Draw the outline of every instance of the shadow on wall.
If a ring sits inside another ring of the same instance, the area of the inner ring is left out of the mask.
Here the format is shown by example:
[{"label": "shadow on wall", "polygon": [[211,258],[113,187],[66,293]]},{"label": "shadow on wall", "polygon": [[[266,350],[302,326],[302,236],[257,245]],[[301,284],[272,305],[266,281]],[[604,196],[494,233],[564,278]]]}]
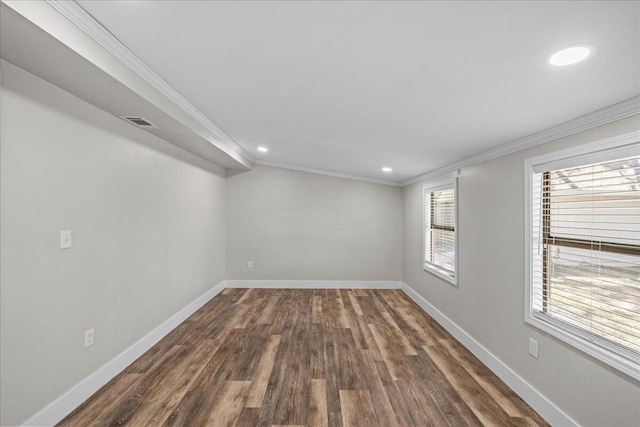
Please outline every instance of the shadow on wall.
[{"label": "shadow on wall", "polygon": [[[5,87],[3,76],[2,90],[15,90],[18,96],[25,96],[40,104],[45,105],[58,113],[62,113],[76,120],[80,120],[90,124],[95,127],[117,135],[178,160],[207,171],[221,177],[225,177],[225,169],[207,161],[160,138],[148,132],[134,126],[117,117],[104,114],[95,114],[95,110],[103,111],[81,99],[65,92],[61,95],[54,86],[47,85],[35,87],[25,84],[23,79],[16,79],[11,82],[12,88]],[[9,63],[3,62],[3,68]]]}]

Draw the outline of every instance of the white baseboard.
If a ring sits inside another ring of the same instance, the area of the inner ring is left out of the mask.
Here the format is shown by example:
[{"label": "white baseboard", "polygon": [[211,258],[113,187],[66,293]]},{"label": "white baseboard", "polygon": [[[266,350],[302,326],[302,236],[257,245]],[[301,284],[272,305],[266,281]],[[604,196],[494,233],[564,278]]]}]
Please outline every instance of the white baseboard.
[{"label": "white baseboard", "polygon": [[225,280],[225,287],[230,288],[267,288],[290,289],[400,289],[402,284],[400,281],[333,281],[311,280]]},{"label": "white baseboard", "polygon": [[578,427],[578,423],[571,418],[515,372],[483,346],[409,286],[402,282],[401,288],[406,294],[480,360],[484,364],[513,390],[548,422],[553,426]]},{"label": "white baseboard", "polygon": [[189,304],[150,332],[106,364],[80,382],[28,420],[22,424],[25,426],[51,426],[56,424],[139,357],[147,351],[171,331],[224,289],[225,285],[223,281]]},{"label": "white baseboard", "polygon": [[414,301],[468,349],[552,425],[563,426],[578,426],[578,424],[473,338],[407,285],[399,281],[327,281],[305,280],[226,280],[211,289],[157,327],[102,367],[72,388],[25,422],[23,426],[53,426],[77,407],[180,324],[225,288],[339,289],[401,289]]},{"label": "white baseboard", "polygon": [[302,289],[400,289],[402,282],[398,281],[326,281],[256,280],[227,280],[220,283],[161,324],[142,338],[92,374],[84,379],[25,422],[21,425],[28,426],[51,426],[56,424],[154,345],[211,299],[227,287],[234,288],[279,288]]}]

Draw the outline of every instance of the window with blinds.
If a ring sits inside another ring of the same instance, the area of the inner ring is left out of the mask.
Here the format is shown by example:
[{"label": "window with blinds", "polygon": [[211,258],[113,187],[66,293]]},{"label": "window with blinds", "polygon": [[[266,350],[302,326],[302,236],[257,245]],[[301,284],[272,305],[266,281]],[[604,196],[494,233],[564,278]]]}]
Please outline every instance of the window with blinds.
[{"label": "window with blinds", "polygon": [[562,162],[556,162],[550,167],[535,167],[532,176],[531,223],[532,237],[531,279],[532,283],[530,307],[532,316],[553,325],[621,359],[633,376],[640,375],[640,147],[620,154],[637,153],[631,156],[617,157],[607,160],[563,167]]},{"label": "window with blinds", "polygon": [[424,260],[425,268],[455,283],[456,271],[456,196],[455,181],[448,182],[424,188],[425,212],[425,219]]}]

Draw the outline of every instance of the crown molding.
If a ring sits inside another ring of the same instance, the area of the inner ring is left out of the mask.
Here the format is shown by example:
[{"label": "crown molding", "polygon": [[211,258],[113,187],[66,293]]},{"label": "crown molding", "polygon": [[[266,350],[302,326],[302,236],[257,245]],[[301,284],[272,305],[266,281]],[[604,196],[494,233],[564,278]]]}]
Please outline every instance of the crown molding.
[{"label": "crown molding", "polygon": [[219,143],[227,150],[235,153],[254,163],[312,173],[401,187],[446,174],[453,171],[520,151],[634,115],[640,114],[640,95],[577,118],[465,159],[430,171],[399,183],[392,181],[333,172],[272,162],[257,161],[245,150],[241,147],[137,57],[112,34],[79,5],[75,1],[53,0],[44,0],[52,7],[98,43],[134,72],[219,138]]},{"label": "crown molding", "polygon": [[58,12],[70,21],[148,83],[178,106],[216,136],[226,149],[237,153],[253,163],[253,158],[224,132],[150,68],[93,17],[74,1],[52,0],[44,0]]},{"label": "crown molding", "polygon": [[403,187],[428,179],[446,174],[455,170],[477,164],[520,151],[558,139],[635,115],[640,114],[640,95],[574,119],[493,149],[468,158],[422,174],[401,183]]},{"label": "crown molding", "polygon": [[257,160],[253,164],[292,170],[328,176],[360,181],[391,186],[398,187],[402,186],[398,183],[393,181],[348,174],[341,173],[322,170],[274,162]]}]

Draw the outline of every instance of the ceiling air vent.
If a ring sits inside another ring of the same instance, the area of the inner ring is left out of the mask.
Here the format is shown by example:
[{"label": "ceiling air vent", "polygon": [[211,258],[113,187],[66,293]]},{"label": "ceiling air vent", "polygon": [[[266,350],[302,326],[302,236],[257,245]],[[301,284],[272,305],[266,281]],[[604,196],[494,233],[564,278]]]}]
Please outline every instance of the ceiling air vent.
[{"label": "ceiling air vent", "polygon": [[121,118],[139,127],[144,128],[158,128],[158,126],[157,126],[145,119],[141,117],[127,116],[121,116]]}]

